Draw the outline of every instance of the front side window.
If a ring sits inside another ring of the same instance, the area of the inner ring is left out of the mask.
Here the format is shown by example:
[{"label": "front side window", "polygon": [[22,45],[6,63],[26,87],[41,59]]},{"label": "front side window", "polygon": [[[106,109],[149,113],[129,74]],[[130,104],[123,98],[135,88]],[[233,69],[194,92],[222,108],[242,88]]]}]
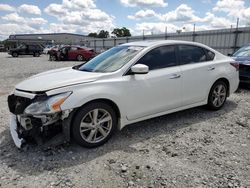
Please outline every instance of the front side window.
[{"label": "front side window", "polygon": [[178,51],[180,63],[180,64],[184,65],[183,64],[197,63],[207,61],[206,54],[203,48],[195,46],[189,45],[179,45],[178,47]]},{"label": "front side window", "polygon": [[149,70],[153,70],[163,68],[169,67],[177,65],[176,57],[175,52],[175,46],[173,45],[167,45],[169,46],[164,46],[158,47],[152,50],[145,55],[139,60],[138,60],[136,64],[143,64],[148,66],[149,68]]},{"label": "front side window", "polygon": [[79,70],[83,71],[92,72],[113,72],[119,69],[125,65],[126,64],[140,52],[144,47],[136,46],[122,46],[124,45],[120,46],[114,47],[107,51],[97,56],[89,61],[85,64],[80,67]]},{"label": "front side window", "polygon": [[21,49],[25,49],[26,47],[26,45],[21,45],[17,48]]}]

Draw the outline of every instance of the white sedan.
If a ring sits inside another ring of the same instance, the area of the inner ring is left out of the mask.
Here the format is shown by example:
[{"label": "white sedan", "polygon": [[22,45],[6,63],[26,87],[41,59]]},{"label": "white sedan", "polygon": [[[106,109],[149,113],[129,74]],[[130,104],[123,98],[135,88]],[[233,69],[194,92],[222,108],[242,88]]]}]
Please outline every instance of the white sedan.
[{"label": "white sedan", "polygon": [[8,102],[11,115],[10,129],[15,144],[19,147],[30,140],[34,140],[39,144],[47,144],[67,142],[72,138],[79,144],[85,147],[95,147],[103,144],[109,139],[116,129],[120,130],[126,125],[151,118],[206,104],[211,110],[219,110],[224,104],[227,97],[237,89],[239,83],[238,64],[232,59],[202,44],[190,42],[165,40],[163,41],[145,41],[128,43],[117,46],[99,55],[83,65],[79,66],[58,69],[49,71],[33,76],[18,84],[13,92],[8,98]]}]

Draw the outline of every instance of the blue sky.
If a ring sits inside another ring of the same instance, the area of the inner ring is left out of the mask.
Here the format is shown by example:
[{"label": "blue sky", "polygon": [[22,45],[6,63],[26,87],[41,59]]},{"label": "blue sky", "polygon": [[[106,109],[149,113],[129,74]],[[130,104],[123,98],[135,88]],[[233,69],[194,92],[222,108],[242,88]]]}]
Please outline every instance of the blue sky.
[{"label": "blue sky", "polygon": [[236,19],[240,17],[240,26],[250,26],[250,1],[238,0],[178,0],[180,1],[172,0],[53,0],[49,1],[45,0],[0,0],[0,40],[7,38],[10,34],[27,33],[72,32],[82,34],[87,34],[91,32],[97,32],[102,29],[110,31],[117,27],[128,27],[131,31],[132,35],[140,35],[144,29],[145,34],[159,33],[163,33],[167,27],[168,32],[176,32],[176,30],[191,31],[195,22],[196,30],[230,28],[231,26],[235,27]]}]

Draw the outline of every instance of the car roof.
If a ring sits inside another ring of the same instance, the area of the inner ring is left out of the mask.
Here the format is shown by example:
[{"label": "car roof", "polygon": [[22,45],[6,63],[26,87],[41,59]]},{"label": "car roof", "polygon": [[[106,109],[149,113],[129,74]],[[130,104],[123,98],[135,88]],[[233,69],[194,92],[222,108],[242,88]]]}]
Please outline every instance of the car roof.
[{"label": "car roof", "polygon": [[222,59],[226,57],[227,56],[225,56],[219,52],[206,45],[196,42],[185,41],[179,40],[143,40],[145,41],[141,41],[131,42],[122,44],[120,45],[129,46],[140,46],[148,48],[160,46],[158,45],[168,45],[179,44],[194,45],[200,47],[205,48],[211,51],[216,54],[216,59]]},{"label": "car roof", "polygon": [[200,43],[194,42],[185,41],[177,40],[146,40],[144,41],[139,41],[127,43],[121,44],[124,45],[138,46],[142,46],[146,47],[159,45],[164,44],[184,44],[197,45],[205,47],[208,47]]}]

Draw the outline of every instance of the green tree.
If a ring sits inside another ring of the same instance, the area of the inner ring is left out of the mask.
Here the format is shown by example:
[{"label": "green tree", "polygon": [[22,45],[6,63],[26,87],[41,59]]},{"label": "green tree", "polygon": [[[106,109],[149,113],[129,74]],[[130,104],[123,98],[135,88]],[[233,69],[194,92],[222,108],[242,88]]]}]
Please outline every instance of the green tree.
[{"label": "green tree", "polygon": [[103,38],[108,38],[109,36],[109,32],[104,30],[102,30],[97,34],[96,32],[92,33],[89,33],[88,36],[90,37]]},{"label": "green tree", "polygon": [[109,36],[109,32],[104,30],[101,30],[97,36],[99,38],[108,38]]},{"label": "green tree", "polygon": [[97,33],[95,32],[93,33],[89,33],[88,36],[91,37],[97,37]]},{"label": "green tree", "polygon": [[131,36],[130,30],[125,27],[121,27],[123,28],[115,28],[112,32],[112,34],[116,35],[118,37],[122,37]]}]

